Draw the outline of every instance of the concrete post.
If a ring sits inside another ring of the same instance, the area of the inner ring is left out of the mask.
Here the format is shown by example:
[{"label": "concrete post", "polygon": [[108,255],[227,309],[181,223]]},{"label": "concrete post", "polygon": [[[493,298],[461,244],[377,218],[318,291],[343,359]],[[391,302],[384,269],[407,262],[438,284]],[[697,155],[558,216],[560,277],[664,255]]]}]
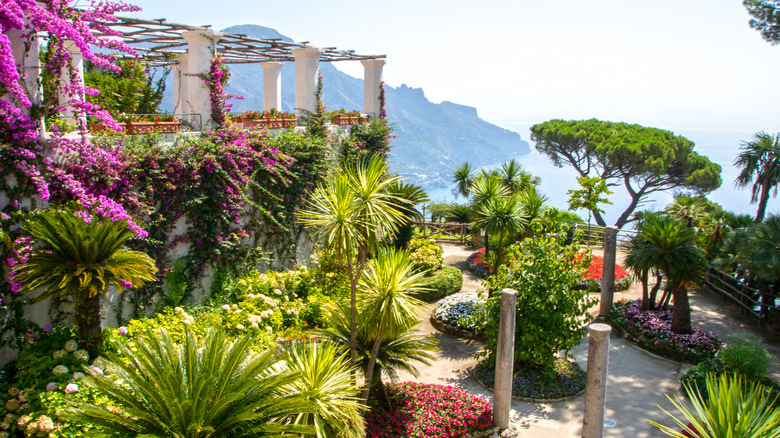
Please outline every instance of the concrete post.
[{"label": "concrete post", "polygon": [[383,79],[383,67],[386,62],[384,59],[370,59],[368,60],[362,60],[361,63],[364,67],[364,89],[363,112],[374,118],[379,116],[380,108],[380,103],[379,99],[380,93],[380,85]]},{"label": "concrete post", "polygon": [[582,438],[601,438],[603,434],[606,387],[606,380],[608,365],[609,344],[611,329],[609,325],[596,323],[589,326],[589,342],[585,400],[582,433]]},{"label": "concrete post", "polygon": [[517,291],[504,288],[501,292],[501,301],[497,345],[495,379],[493,403],[494,425],[506,430],[509,426],[509,417],[511,406],[512,383],[514,354],[514,342],[515,332]]},{"label": "concrete post", "polygon": [[[69,52],[71,57],[70,64],[74,71],[74,75],[72,78],[70,69],[66,67],[62,68],[61,75],[61,79],[66,85],[69,90],[73,90],[72,81],[74,78],[78,82],[77,87],[84,88],[84,74],[83,57],[79,48],[71,41],[66,41],[66,48]],[[62,115],[69,124],[74,125],[78,125],[82,123],[86,123],[85,116],[81,116],[77,122],[75,109],[70,103],[71,100],[81,98],[79,96],[60,93],[58,96],[59,105],[64,107]]]},{"label": "concrete post", "polygon": [[189,81],[185,80],[184,73],[188,66],[188,55],[185,53],[180,53],[175,56],[177,61],[172,68],[174,103],[174,114],[180,114],[193,112],[187,107],[185,102],[188,96],[188,89]]},{"label": "concrete post", "polygon": [[261,64],[263,71],[263,100],[264,104],[263,109],[267,111],[273,108],[281,111],[281,89],[280,76],[283,63],[279,62],[265,62]]},{"label": "concrete post", "polygon": [[602,319],[608,317],[613,305],[615,271],[617,242],[617,234],[618,228],[614,226],[605,227],[604,233],[603,254],[603,270],[601,284],[601,297],[599,318]]},{"label": "concrete post", "polygon": [[319,66],[319,59],[322,53],[319,49],[312,47],[306,47],[299,49],[295,49],[291,51],[295,59],[295,111],[300,116],[305,116],[307,111],[312,112],[316,111],[316,100],[314,94],[317,86]]},{"label": "concrete post", "polygon": [[210,92],[199,75],[209,71],[216,48],[216,44],[223,35],[218,32],[196,30],[198,31],[186,31],[181,34],[188,43],[186,62],[182,67],[182,82],[187,84],[181,88],[187,93],[183,99],[184,107],[192,110],[188,111],[200,115],[200,119],[196,114],[185,118],[195,126],[202,120],[202,129],[211,125],[211,109]]}]

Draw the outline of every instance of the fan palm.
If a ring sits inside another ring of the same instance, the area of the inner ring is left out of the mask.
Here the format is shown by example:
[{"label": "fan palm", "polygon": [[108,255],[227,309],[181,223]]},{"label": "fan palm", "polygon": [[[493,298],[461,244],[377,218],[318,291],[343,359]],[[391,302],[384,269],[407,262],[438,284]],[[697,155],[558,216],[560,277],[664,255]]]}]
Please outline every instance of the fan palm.
[{"label": "fan palm", "polygon": [[674,197],[674,202],[666,207],[666,211],[667,213],[684,221],[689,228],[699,225],[700,221],[706,216],[707,210],[706,202],[702,198],[698,197],[683,195],[679,195]]},{"label": "fan palm", "polygon": [[347,359],[339,347],[331,343],[320,343],[311,342],[293,345],[285,354],[284,358],[287,368],[295,372],[299,377],[293,383],[284,387],[282,392],[288,396],[301,395],[313,408],[313,412],[299,413],[294,419],[295,424],[313,426],[316,438],[357,438],[365,436],[365,426],[360,413],[362,407],[358,398],[359,388],[353,383]]},{"label": "fan palm", "polygon": [[423,273],[414,273],[407,250],[379,249],[375,259],[368,264],[365,272],[360,281],[361,298],[360,302],[361,314],[368,321],[373,321],[369,328],[369,333],[374,339],[366,371],[366,387],[362,396],[367,401],[380,345],[385,336],[399,336],[410,324],[415,323],[424,303],[413,296],[426,290],[422,285]]},{"label": "fan palm", "polygon": [[291,416],[313,412],[313,406],[302,395],[285,393],[284,388],[293,384],[298,376],[295,372],[279,366],[275,351],[270,349],[255,355],[252,350],[252,340],[248,337],[242,337],[230,343],[222,330],[208,330],[204,341],[200,341],[186,329],[184,343],[179,345],[172,341],[165,330],[160,333],[148,332],[134,348],[118,343],[120,355],[108,352],[109,368],[119,379],[93,374],[85,379],[86,384],[94,388],[110,401],[111,408],[104,408],[81,402],[73,402],[74,407],[64,414],[68,418],[91,423],[121,437],[151,436],[184,438],[253,437],[294,436],[285,434],[313,432],[311,427],[288,423]]},{"label": "fan palm", "polygon": [[656,218],[650,218],[640,227],[638,237],[646,242],[634,247],[632,253],[634,258],[632,262],[641,267],[655,267],[659,269],[666,275],[667,287],[673,295],[674,302],[671,329],[676,333],[691,333],[692,329],[690,317],[690,309],[685,281],[695,279],[706,263],[700,249],[694,243],[696,238],[694,230],[685,226],[685,224],[674,218],[664,216]]},{"label": "fan palm", "polygon": [[759,201],[755,222],[763,221],[770,192],[772,188],[776,196],[780,182],[780,134],[773,135],[763,132],[756,133],[753,141],[742,143],[740,153],[734,163],[735,167],[742,168],[736,179],[736,187],[745,188],[752,184],[751,202]]},{"label": "fan palm", "polygon": [[498,244],[496,250],[494,272],[497,272],[500,265],[501,256],[503,247],[503,240],[505,236],[524,232],[529,222],[528,210],[524,204],[520,202],[517,196],[508,196],[489,199],[478,207],[475,213],[475,224],[480,228],[485,230],[486,236],[497,233],[499,234]]},{"label": "fan palm", "polygon": [[76,321],[79,338],[84,342],[91,354],[96,354],[102,346],[102,332],[100,318],[100,300],[112,284],[119,291],[123,291],[126,286],[141,287],[148,281],[155,281],[156,265],[149,256],[141,252],[124,249],[124,243],[136,233],[128,227],[129,218],[115,221],[84,210],[76,204],[70,204],[63,207],[36,212],[23,229],[41,245],[30,254],[25,264],[15,271],[15,280],[21,283],[23,292],[32,292],[39,289],[44,289],[34,298],[36,302],[57,294],[63,297],[73,296],[76,308]]}]

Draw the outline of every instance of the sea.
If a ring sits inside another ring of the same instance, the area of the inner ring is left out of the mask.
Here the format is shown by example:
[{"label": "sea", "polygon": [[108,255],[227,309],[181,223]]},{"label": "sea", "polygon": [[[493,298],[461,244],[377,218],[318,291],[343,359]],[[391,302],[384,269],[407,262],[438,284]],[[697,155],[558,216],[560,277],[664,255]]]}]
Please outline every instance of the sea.
[{"label": "sea", "polygon": [[[756,215],[757,205],[750,202],[751,194],[750,187],[743,189],[736,188],[734,182],[739,170],[732,164],[739,153],[742,142],[751,140],[757,131],[732,129],[704,129],[682,128],[676,129],[664,128],[689,139],[695,143],[694,150],[722,167],[720,188],[707,195],[708,199],[721,205],[725,210],[740,214]],[[549,204],[562,209],[568,209],[568,190],[577,189],[576,172],[570,167],[558,168],[545,156],[536,151],[534,144],[530,139],[530,127],[535,123],[504,121],[497,124],[518,133],[531,145],[531,153],[514,157],[527,170],[541,179],[540,190],[550,198]],[[623,186],[613,188],[614,193],[608,197],[613,205],[603,205],[605,220],[610,224],[614,223],[631,200]],[[637,210],[663,210],[673,199],[675,192],[671,190],[652,194],[644,205],[640,205]],[[454,185],[450,187],[442,187],[426,189],[431,201],[462,202],[466,200],[454,194]],[[780,203],[777,198],[773,197],[768,201],[767,214],[780,214]],[[587,220],[587,211],[578,209],[577,213]],[[484,167],[490,168],[497,167],[502,163],[495,163]]]}]

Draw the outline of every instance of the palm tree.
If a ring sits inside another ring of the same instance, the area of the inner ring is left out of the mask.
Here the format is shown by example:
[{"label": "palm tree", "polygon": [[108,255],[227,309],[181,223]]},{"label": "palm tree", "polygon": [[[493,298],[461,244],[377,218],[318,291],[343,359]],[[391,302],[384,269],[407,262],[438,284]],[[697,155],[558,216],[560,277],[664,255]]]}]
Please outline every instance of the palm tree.
[{"label": "palm tree", "polygon": [[499,239],[495,254],[494,272],[498,272],[503,248],[503,240],[506,235],[511,235],[524,232],[529,222],[529,217],[527,207],[519,201],[518,196],[510,196],[488,199],[476,210],[475,217],[475,224],[480,228],[485,230],[486,238],[491,234],[499,233]]},{"label": "palm tree", "polygon": [[399,177],[387,174],[387,164],[380,156],[374,155],[370,159],[346,164],[343,169],[331,172],[324,182],[320,183],[310,197],[310,205],[298,214],[302,223],[313,229],[315,234],[329,247],[335,249],[337,256],[346,267],[350,281],[351,329],[350,357],[352,367],[356,364],[355,338],[357,329],[357,296],[358,282],[362,274],[370,249],[374,247],[381,237],[395,232],[406,217],[396,208],[406,202],[389,191]]},{"label": "palm tree", "polygon": [[742,142],[741,151],[733,165],[742,169],[736,180],[736,187],[745,188],[752,184],[752,193],[751,202],[758,202],[758,210],[756,215],[755,222],[762,222],[764,217],[770,190],[773,189],[776,196],[780,179],[780,134],[772,135],[762,131],[754,135],[754,140],[749,142]]},{"label": "palm tree", "polygon": [[[510,195],[510,192],[498,175],[483,174],[473,181],[471,192],[471,203],[474,214],[473,218],[476,220],[476,212],[489,201],[493,199],[504,198]],[[485,242],[486,252],[489,252],[489,232],[485,231]],[[475,220],[472,224],[472,228],[478,232],[481,229]]]},{"label": "palm tree", "polygon": [[499,173],[505,186],[508,187],[511,193],[519,193],[538,185],[540,181],[529,172],[525,170],[521,164],[514,159],[511,159],[510,161],[502,163]]},{"label": "palm tree", "polygon": [[452,203],[448,205],[446,216],[446,220],[459,223],[469,223],[472,221],[473,211],[472,207],[467,204]]},{"label": "palm tree", "polygon": [[361,296],[360,305],[362,317],[373,322],[369,327],[369,333],[374,339],[367,367],[364,393],[361,396],[367,401],[380,346],[385,336],[391,337],[397,336],[406,330],[410,324],[416,323],[418,314],[424,303],[413,296],[426,290],[422,285],[423,273],[414,273],[407,250],[379,249],[375,259],[368,264],[360,283]]},{"label": "palm tree", "polygon": [[256,355],[253,351],[253,342],[249,336],[229,342],[223,331],[211,329],[207,333],[204,341],[197,340],[194,334],[186,330],[183,345],[174,343],[163,329],[162,333],[149,332],[133,347],[118,343],[119,354],[106,353],[113,377],[93,374],[85,379],[86,383],[108,399],[111,409],[77,401],[72,402],[74,407],[64,413],[65,417],[96,425],[119,437],[157,436],[164,437],[269,437],[289,433],[312,433],[312,427],[292,424],[287,420],[297,414],[314,412],[313,405],[300,394],[285,393],[284,388],[294,384],[297,374],[280,366],[273,348]]},{"label": "palm tree", "polygon": [[456,195],[458,194],[464,197],[468,197],[473,183],[475,170],[473,166],[468,162],[464,162],[453,171],[453,182],[457,185],[454,190]]},{"label": "palm tree", "polygon": [[398,248],[406,248],[414,233],[414,221],[424,219],[422,214],[416,207],[418,204],[430,201],[430,199],[422,187],[411,184],[406,184],[399,180],[388,186],[388,192],[396,196],[400,202],[394,207],[405,216],[405,220],[394,234],[393,239],[394,245]]},{"label": "palm tree", "polygon": [[[419,362],[429,366],[435,358],[432,353],[440,351],[436,346],[438,342],[434,337],[422,334],[413,328],[417,321],[411,321],[403,330],[396,335],[384,335],[380,345],[372,376],[371,389],[372,398],[376,395],[382,399],[386,399],[383,382],[381,378],[384,373],[393,381],[397,380],[397,370],[403,370],[415,376],[419,376],[419,372],[412,363]],[[333,342],[347,346],[349,345],[349,310],[340,306],[331,316],[327,330],[319,331],[318,334]],[[362,317],[359,321],[357,337],[357,347],[358,355],[357,366],[366,374],[371,350],[375,341],[371,334],[371,328],[375,322]]]},{"label": "palm tree", "polygon": [[707,206],[706,202],[702,197],[698,197],[686,195],[679,195],[674,197],[674,202],[666,207],[666,212],[671,215],[677,217],[685,222],[687,227],[691,228],[699,225],[700,221],[706,217],[707,211]]},{"label": "palm tree", "polygon": [[100,317],[101,299],[111,285],[121,292],[127,287],[141,287],[148,281],[154,281],[157,269],[153,260],[145,253],[123,249],[124,243],[136,233],[129,226],[128,218],[112,222],[112,217],[104,217],[83,209],[77,204],[70,204],[60,208],[37,211],[23,229],[42,246],[30,254],[26,263],[16,270],[14,279],[22,284],[21,291],[29,293],[42,288],[42,292],[35,297],[34,301],[38,302],[57,294],[62,297],[72,296],[75,300],[77,329],[79,337],[85,344],[89,352],[94,356],[102,349],[102,331]]},{"label": "palm tree", "polygon": [[[316,438],[359,438],[365,436],[365,425],[360,413],[363,408],[358,398],[359,389],[353,382],[347,359],[339,347],[331,343],[306,342],[292,345],[285,353],[284,358],[287,368],[295,372],[298,377],[292,384],[283,387],[282,393],[290,397],[300,394],[313,408],[313,412],[302,412],[295,416],[293,423],[310,426],[314,428]],[[344,346],[348,348],[348,343]]]},{"label": "palm tree", "polygon": [[641,245],[635,246],[632,252],[635,265],[643,267],[656,267],[664,273],[667,283],[667,289],[672,293],[674,301],[671,329],[675,333],[692,333],[690,314],[690,307],[685,282],[696,278],[699,272],[704,268],[705,260],[700,249],[695,244],[696,235],[694,230],[675,218],[662,216],[658,218],[649,217],[639,230],[638,237],[645,241]]}]

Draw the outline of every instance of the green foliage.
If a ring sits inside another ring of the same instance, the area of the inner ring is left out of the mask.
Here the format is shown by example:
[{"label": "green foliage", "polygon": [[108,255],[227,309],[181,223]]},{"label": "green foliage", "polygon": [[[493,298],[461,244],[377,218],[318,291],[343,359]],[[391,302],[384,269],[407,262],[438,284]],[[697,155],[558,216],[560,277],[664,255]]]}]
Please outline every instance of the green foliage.
[{"label": "green foliage", "polygon": [[[772,407],[774,400],[768,396],[764,387],[756,383],[746,383],[740,375],[723,374],[719,377],[709,376],[705,380],[708,391],[706,396],[687,389],[693,395],[690,400],[692,407],[676,397],[667,397],[680,412],[684,419],[679,419],[662,408],[664,412],[671,416],[677,426],[678,430],[649,421],[669,436],[684,438],[694,436],[701,438],[728,438],[732,437],[751,438],[776,438],[778,434],[777,426],[780,422],[780,407]],[[691,429],[686,423],[690,423],[695,431]]]},{"label": "green foliage", "polygon": [[780,7],[776,1],[768,0],[743,0],[743,4],[747,9],[748,13],[753,17],[750,21],[750,27],[760,32],[764,39],[774,45],[780,44]]},{"label": "green foliage", "polygon": [[[552,367],[559,351],[567,351],[578,344],[586,332],[586,324],[591,318],[587,310],[596,301],[588,297],[587,291],[573,289],[575,285],[581,279],[590,260],[586,257],[577,257],[580,249],[576,244],[566,245],[565,231],[527,239],[509,248],[508,265],[500,267],[498,273],[489,279],[487,286],[492,293],[482,315],[478,317],[478,330],[486,336],[486,353],[490,359],[494,358],[497,346],[498,318],[500,307],[500,297],[497,292],[507,287],[518,291],[515,342],[515,362],[531,364],[543,367]],[[541,223],[535,220],[531,228],[537,233],[541,233]]]},{"label": "green foliage", "polygon": [[121,355],[107,353],[110,371],[119,379],[93,372],[85,379],[85,383],[103,393],[117,409],[109,409],[80,402],[73,402],[73,409],[63,413],[64,418],[91,423],[116,436],[200,436],[204,434],[215,437],[246,437],[271,436],[282,433],[308,433],[311,429],[286,423],[285,419],[290,416],[313,411],[313,407],[300,394],[288,394],[283,391],[284,386],[293,384],[298,376],[295,372],[277,367],[278,360],[273,349],[255,355],[251,348],[252,342],[247,336],[230,343],[221,330],[209,330],[203,342],[186,332],[184,343],[180,345],[174,342],[165,331],[158,334],[149,333],[134,349],[119,344]]},{"label": "green foliage", "polygon": [[753,141],[742,143],[739,154],[734,163],[735,167],[741,168],[735,182],[737,187],[742,188],[752,185],[751,202],[758,202],[758,209],[755,221],[759,223],[763,220],[771,189],[776,196],[780,181],[780,134],[773,135],[762,131],[754,135]]},{"label": "green foliage", "polygon": [[719,352],[718,357],[724,364],[726,370],[738,373],[750,380],[762,380],[766,375],[772,356],[761,344],[758,337],[752,336],[733,337],[729,339],[730,343]]},{"label": "green foliage", "polygon": [[[616,222],[620,228],[628,222],[634,210],[644,197],[653,192],[671,189],[685,189],[706,193],[719,188],[721,167],[695,152],[693,141],[664,130],[623,123],[615,123],[592,119],[581,121],[552,120],[532,126],[531,131],[538,151],[548,156],[557,167],[567,165],[576,169],[582,176],[597,177],[605,180],[608,186],[625,185],[632,199]],[[594,212],[598,225],[606,225],[600,213]]]},{"label": "green foliage", "polygon": [[410,253],[409,257],[415,272],[421,272],[431,276],[433,271],[440,269],[443,263],[443,250],[441,246],[431,239],[422,237],[411,240],[408,249]]},{"label": "green foliage", "polygon": [[299,395],[313,408],[313,412],[303,412],[294,417],[293,423],[313,427],[317,438],[359,438],[365,436],[365,425],[360,413],[362,407],[357,398],[359,389],[353,382],[347,356],[336,345],[329,343],[311,343],[295,344],[285,352],[284,359],[287,368],[296,373],[298,377],[293,383],[284,387],[283,392],[292,397]]},{"label": "green foliage", "polygon": [[460,270],[452,266],[442,266],[441,270],[436,271],[430,276],[425,277],[422,281],[422,286],[428,290],[418,295],[418,298],[424,301],[431,302],[459,291],[463,283],[463,275]]},{"label": "green foliage", "polygon": [[371,120],[366,124],[355,124],[351,126],[349,138],[344,146],[343,155],[349,159],[359,159],[370,158],[375,155],[386,157],[390,149],[390,145],[393,128],[386,118],[379,117]]},{"label": "green foliage", "polygon": [[473,209],[471,205],[465,204],[452,203],[446,208],[442,214],[444,218],[448,221],[459,223],[471,223],[473,219]]},{"label": "green foliage", "polygon": [[162,69],[160,78],[155,78],[155,71],[149,68],[145,68],[140,61],[133,59],[120,59],[114,63],[122,70],[118,72],[95,67],[90,61],[85,61],[85,68],[84,81],[86,86],[98,89],[100,93],[96,96],[87,96],[87,102],[99,105],[103,109],[115,115],[123,113],[148,114],[155,114],[159,112],[159,108],[165,89],[165,80],[170,71],[170,67]]}]

